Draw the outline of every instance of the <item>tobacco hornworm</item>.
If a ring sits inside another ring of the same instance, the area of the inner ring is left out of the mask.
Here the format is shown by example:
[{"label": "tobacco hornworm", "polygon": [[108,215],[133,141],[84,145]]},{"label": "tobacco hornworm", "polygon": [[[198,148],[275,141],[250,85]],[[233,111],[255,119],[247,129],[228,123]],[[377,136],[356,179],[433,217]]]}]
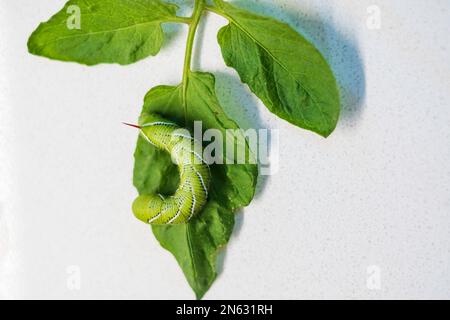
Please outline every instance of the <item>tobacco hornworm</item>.
[{"label": "tobacco hornworm", "polygon": [[147,114],[141,118],[140,126],[130,125],[140,129],[141,135],[149,143],[159,149],[167,151],[171,156],[173,161],[178,167],[180,175],[180,183],[175,193],[167,198],[160,194],[142,195],[135,200],[132,206],[134,215],[140,220],[146,223],[155,225],[174,224],[181,224],[186,223],[194,216],[201,211],[207,200],[209,184],[211,179],[209,167],[201,156],[201,152],[197,152],[199,142],[193,139],[188,131],[179,127],[176,123],[172,122],[154,114]]}]

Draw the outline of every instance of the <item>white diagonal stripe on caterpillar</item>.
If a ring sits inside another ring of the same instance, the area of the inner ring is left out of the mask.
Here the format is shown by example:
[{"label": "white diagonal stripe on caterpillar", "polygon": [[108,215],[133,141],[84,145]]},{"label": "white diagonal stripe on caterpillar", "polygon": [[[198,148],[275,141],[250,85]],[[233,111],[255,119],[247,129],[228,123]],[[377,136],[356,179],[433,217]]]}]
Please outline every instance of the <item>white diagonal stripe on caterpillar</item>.
[{"label": "white diagonal stripe on caterpillar", "polygon": [[167,224],[171,224],[180,216],[181,212],[181,207],[179,202],[177,203],[178,207],[178,210],[176,214],[173,218],[169,220]]},{"label": "white diagonal stripe on caterpillar", "polygon": [[150,224],[155,221],[159,218],[161,217],[162,213],[162,211],[160,212],[155,216],[152,218],[148,220],[149,225]]},{"label": "white diagonal stripe on caterpillar", "polygon": [[178,144],[173,148],[176,149],[182,149],[186,150],[191,153],[202,163],[206,164],[206,162],[198,153],[193,150],[186,148],[184,145]]},{"label": "white diagonal stripe on caterpillar", "polygon": [[193,154],[194,154],[195,157],[201,162],[206,164],[206,161],[202,158],[203,157],[196,152],[196,151],[189,149],[187,149],[184,145],[180,145],[180,148],[184,149],[188,151]]},{"label": "white diagonal stripe on caterpillar", "polygon": [[194,138],[190,136],[184,134],[178,133],[173,133],[172,136],[174,137],[178,137],[185,138],[190,140],[194,140]]},{"label": "white diagonal stripe on caterpillar", "polygon": [[208,191],[203,179],[202,175],[195,169],[195,167],[193,168],[200,181],[202,186],[205,193],[205,197],[208,197]]},{"label": "white diagonal stripe on caterpillar", "polygon": [[180,208],[177,212],[177,214],[171,219],[167,222],[167,224],[171,224],[178,218],[181,213],[181,209]]},{"label": "white diagonal stripe on caterpillar", "polygon": [[187,219],[187,221],[191,221],[190,220],[194,214],[196,203],[196,198],[192,184],[188,182],[188,183],[190,187],[192,196],[192,200],[191,213]]}]

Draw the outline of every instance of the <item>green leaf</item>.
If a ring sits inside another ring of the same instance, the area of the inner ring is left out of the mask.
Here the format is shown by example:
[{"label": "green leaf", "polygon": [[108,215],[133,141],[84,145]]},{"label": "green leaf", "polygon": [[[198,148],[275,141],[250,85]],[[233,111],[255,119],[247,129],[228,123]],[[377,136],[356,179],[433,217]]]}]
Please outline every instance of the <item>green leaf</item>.
[{"label": "green leaf", "polygon": [[339,94],[334,76],[328,64],[318,50],[308,41],[289,26],[274,19],[257,15],[235,7],[221,0],[216,0],[217,12],[229,19],[229,24],[219,31],[218,39],[226,65],[234,68],[239,74],[242,82],[248,84],[251,90],[261,99],[271,112],[299,127],[310,130],[326,137],[335,129],[338,120],[340,109]]},{"label": "green leaf", "polygon": [[57,60],[78,62],[82,64],[91,65],[102,63],[116,63],[124,65],[133,63],[150,55],[157,55],[164,41],[164,34],[160,24],[176,20],[177,5],[163,3],[158,0],[71,0],[55,15],[49,21],[40,24],[30,37],[28,43],[29,53]]},{"label": "green leaf", "polygon": [[[173,254],[181,267],[190,285],[196,293],[197,298],[201,298],[211,286],[217,274],[216,265],[218,250],[226,245],[231,235],[234,224],[234,211],[249,204],[254,195],[257,177],[257,165],[245,164],[235,164],[231,165],[211,165],[212,182],[208,201],[202,212],[195,217],[189,224],[172,226],[154,226],[153,231],[162,246]],[[192,128],[193,122],[201,120],[203,124],[203,129],[219,129],[224,135],[226,129],[238,129],[237,124],[224,113],[216,97],[215,90],[215,81],[213,75],[206,73],[190,73],[188,78],[187,95],[187,127]],[[179,180],[177,168],[173,165],[169,155],[155,148],[139,137],[135,155],[134,183],[140,194],[158,193],[169,194],[174,192]],[[182,99],[182,87],[159,86],[151,90],[146,96],[143,113],[157,113],[182,125],[185,117]]]}]

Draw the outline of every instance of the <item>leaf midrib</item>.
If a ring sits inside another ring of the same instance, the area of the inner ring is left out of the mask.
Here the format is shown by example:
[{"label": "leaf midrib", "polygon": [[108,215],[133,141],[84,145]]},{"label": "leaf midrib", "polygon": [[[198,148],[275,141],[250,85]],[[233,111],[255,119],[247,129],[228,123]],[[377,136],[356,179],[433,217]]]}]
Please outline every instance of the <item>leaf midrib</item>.
[{"label": "leaf midrib", "polygon": [[189,250],[189,255],[192,262],[192,266],[193,274],[194,278],[197,279],[197,272],[195,259],[193,253],[193,249],[190,232],[190,226],[189,222],[186,226],[186,238]]},{"label": "leaf midrib", "polygon": [[94,32],[80,34],[70,35],[58,38],[54,40],[47,42],[44,43],[43,46],[68,39],[70,39],[82,37],[86,37],[94,35],[105,34],[110,33],[119,32],[133,28],[136,28],[140,26],[151,24],[155,24],[155,23],[159,24],[167,22],[169,22],[172,20],[152,20],[154,21],[150,21],[142,23],[134,24],[126,27],[115,29],[98,31]]}]

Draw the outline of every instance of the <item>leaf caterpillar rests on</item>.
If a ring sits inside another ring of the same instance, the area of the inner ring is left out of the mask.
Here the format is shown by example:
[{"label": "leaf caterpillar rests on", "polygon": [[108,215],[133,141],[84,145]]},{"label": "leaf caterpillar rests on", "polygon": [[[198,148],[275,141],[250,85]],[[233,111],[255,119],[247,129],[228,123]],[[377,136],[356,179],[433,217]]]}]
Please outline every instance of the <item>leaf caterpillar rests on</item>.
[{"label": "leaf caterpillar rests on", "polygon": [[193,139],[188,131],[179,127],[178,125],[157,115],[146,115],[141,119],[140,132],[147,142],[159,149],[167,151],[171,156],[175,164],[177,164],[180,176],[180,182],[178,188],[172,196],[168,197],[159,194],[143,195],[139,196],[134,202],[132,207],[134,215],[140,220],[146,223],[154,225],[177,224],[187,223],[194,216],[201,211],[207,200],[209,184],[211,179],[210,171],[208,166],[202,157],[201,152],[196,152],[196,146],[199,142]]}]

